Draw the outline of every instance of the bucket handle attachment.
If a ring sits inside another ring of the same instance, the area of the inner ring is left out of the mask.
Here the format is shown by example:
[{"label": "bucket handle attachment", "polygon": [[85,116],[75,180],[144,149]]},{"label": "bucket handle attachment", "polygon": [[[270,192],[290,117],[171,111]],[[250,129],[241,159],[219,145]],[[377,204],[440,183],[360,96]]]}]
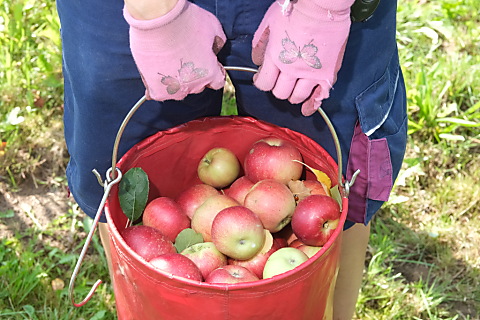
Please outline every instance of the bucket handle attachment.
[{"label": "bucket handle attachment", "polygon": [[[87,250],[98,225],[101,216],[107,199],[112,188],[115,184],[119,183],[122,177],[122,173],[120,169],[116,167],[117,161],[119,143],[125,128],[131,118],[138,109],[146,100],[145,95],[138,100],[125,117],[117,133],[113,148],[112,157],[112,166],[106,171],[106,179],[103,183],[99,173],[95,170],[92,171],[96,176],[99,183],[104,189],[104,194],[102,198],[91,227],[73,272],[69,285],[69,297],[72,303],[76,307],[82,307],[89,301],[102,281],[100,279],[96,281],[85,298],[81,302],[76,303],[74,297],[74,285]],[[345,197],[348,197],[349,191],[360,171],[358,170],[354,173],[350,181],[343,182],[342,175],[342,155],[339,140],[335,130],[329,118],[321,108],[316,109],[324,120],[332,136],[334,142],[337,155],[338,175],[338,184],[344,188]],[[253,68],[232,66],[227,66],[223,68],[228,71],[241,71],[255,73],[259,71]],[[111,170],[115,167],[115,171]]]}]

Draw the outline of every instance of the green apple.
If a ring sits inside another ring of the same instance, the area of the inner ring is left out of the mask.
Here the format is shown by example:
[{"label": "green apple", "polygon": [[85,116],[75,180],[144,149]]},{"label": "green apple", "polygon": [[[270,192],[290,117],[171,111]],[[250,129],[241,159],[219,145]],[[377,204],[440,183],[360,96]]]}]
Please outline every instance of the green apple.
[{"label": "green apple", "polygon": [[271,254],[266,263],[263,272],[263,277],[264,279],[272,277],[286,272],[292,270],[300,265],[309,259],[307,255],[299,249],[291,247],[285,247],[279,249]]},{"label": "green apple", "polygon": [[197,170],[198,176],[201,181],[206,184],[218,188],[223,188],[231,184],[238,176],[240,172],[240,162],[234,153],[230,149],[217,147],[209,150],[199,162]]}]

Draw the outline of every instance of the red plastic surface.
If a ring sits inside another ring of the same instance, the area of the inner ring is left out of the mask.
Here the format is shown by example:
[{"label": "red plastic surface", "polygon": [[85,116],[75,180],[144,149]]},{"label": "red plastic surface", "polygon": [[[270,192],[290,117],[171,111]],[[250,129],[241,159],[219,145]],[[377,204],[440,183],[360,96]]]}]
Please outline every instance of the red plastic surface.
[{"label": "red plastic surface", "polygon": [[[314,257],[293,270],[275,277],[254,282],[231,285],[202,283],[172,276],[155,269],[128,247],[119,234],[125,227],[127,221],[119,206],[117,184],[112,190],[105,207],[112,250],[114,288],[118,319],[195,319],[200,320],[249,319],[325,319],[331,310],[331,299],[337,273],[342,231],[348,209],[348,199],[343,197],[343,210],[340,225],[327,243]],[[124,173],[133,167],[140,167],[148,174],[150,181],[150,199],[160,196],[174,197],[188,186],[200,182],[196,175],[198,160],[212,147],[228,147],[242,160],[252,144],[259,139],[269,136],[277,136],[293,142],[299,148],[306,164],[323,171],[331,178],[333,185],[337,184],[337,165],[327,152],[311,139],[293,131],[250,118],[240,117],[213,117],[194,121],[156,134],[137,144],[124,155],[116,166]],[[306,175],[314,180],[314,175],[307,171]]]}]

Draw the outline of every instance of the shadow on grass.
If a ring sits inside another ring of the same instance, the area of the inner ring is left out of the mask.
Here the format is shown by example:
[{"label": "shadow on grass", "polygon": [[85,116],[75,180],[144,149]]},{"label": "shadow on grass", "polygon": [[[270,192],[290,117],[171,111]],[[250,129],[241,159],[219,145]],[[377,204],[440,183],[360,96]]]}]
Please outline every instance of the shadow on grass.
[{"label": "shadow on grass", "polygon": [[[426,231],[420,231],[414,230],[396,217],[395,208],[388,207],[380,210],[372,224],[372,236],[366,262],[367,274],[365,285],[368,289],[362,290],[362,299],[366,304],[362,309],[368,313],[368,309],[382,309],[397,304],[398,312],[413,317],[424,319],[478,319],[480,307],[480,270],[463,259],[459,259],[455,247],[451,241],[444,236]],[[392,319],[405,319],[401,316],[393,318],[395,307],[391,307]],[[382,283],[378,275],[388,279],[388,283]],[[416,221],[411,221],[414,226]]]}]

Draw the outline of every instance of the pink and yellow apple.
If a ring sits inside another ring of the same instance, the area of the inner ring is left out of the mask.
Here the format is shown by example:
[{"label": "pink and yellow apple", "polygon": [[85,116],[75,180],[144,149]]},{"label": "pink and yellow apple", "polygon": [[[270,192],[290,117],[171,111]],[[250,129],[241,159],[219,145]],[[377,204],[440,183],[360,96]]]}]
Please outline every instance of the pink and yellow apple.
[{"label": "pink and yellow apple", "polygon": [[271,179],[276,180],[286,185],[289,181],[300,179],[303,171],[303,165],[297,161],[303,161],[302,156],[298,149],[291,143],[283,139],[275,137],[268,137],[255,142],[252,146],[249,152],[245,157],[243,167],[246,175],[251,181],[255,183],[262,180]]},{"label": "pink and yellow apple", "polygon": [[224,189],[224,193],[229,196],[233,198],[239,202],[242,206],[244,204],[244,200],[246,195],[250,190],[253,187],[254,183],[249,180],[246,176],[242,176],[234,181],[228,188]]},{"label": "pink and yellow apple", "polygon": [[261,221],[257,215],[249,209],[243,206],[234,206],[221,210],[215,217],[212,224],[211,233],[212,240],[218,250],[227,256],[235,259],[244,260],[250,259],[261,250],[265,242],[265,233],[263,225]]},{"label": "pink and yellow apple", "polygon": [[245,197],[244,206],[253,211],[260,219],[265,229],[266,229],[273,233],[278,232],[288,224],[291,220],[296,204],[293,194],[286,185],[275,180],[262,180],[256,183]]},{"label": "pink and yellow apple", "polygon": [[202,234],[203,238],[205,242],[209,242],[212,240],[211,235],[211,230],[213,221],[216,215],[222,210],[226,208],[240,205],[237,201],[230,197],[222,194],[218,194],[210,197],[200,206],[196,210],[192,218],[191,223],[191,228],[198,233]]},{"label": "pink and yellow apple", "polygon": [[214,270],[227,264],[227,257],[219,251],[212,242],[204,242],[202,243],[197,243],[188,247],[181,252],[185,256],[194,262],[200,270],[204,279],[206,279],[210,272]]},{"label": "pink and yellow apple", "polygon": [[237,283],[250,282],[260,280],[257,276],[247,269],[243,267],[234,265],[227,265],[214,270],[213,270],[205,280],[205,282],[210,283],[216,283],[233,284]]},{"label": "pink and yellow apple", "polygon": [[176,197],[176,201],[188,217],[189,217],[191,220],[195,211],[200,205],[204,203],[206,199],[214,195],[222,194],[221,192],[215,188],[209,185],[205,184],[196,184],[190,187],[189,187],[183,191]]},{"label": "pink and yellow apple", "polygon": [[292,192],[297,202],[297,203],[306,197],[310,195],[316,194],[329,195],[329,191],[328,191],[327,187],[317,180],[293,180],[288,183],[289,188]]}]

